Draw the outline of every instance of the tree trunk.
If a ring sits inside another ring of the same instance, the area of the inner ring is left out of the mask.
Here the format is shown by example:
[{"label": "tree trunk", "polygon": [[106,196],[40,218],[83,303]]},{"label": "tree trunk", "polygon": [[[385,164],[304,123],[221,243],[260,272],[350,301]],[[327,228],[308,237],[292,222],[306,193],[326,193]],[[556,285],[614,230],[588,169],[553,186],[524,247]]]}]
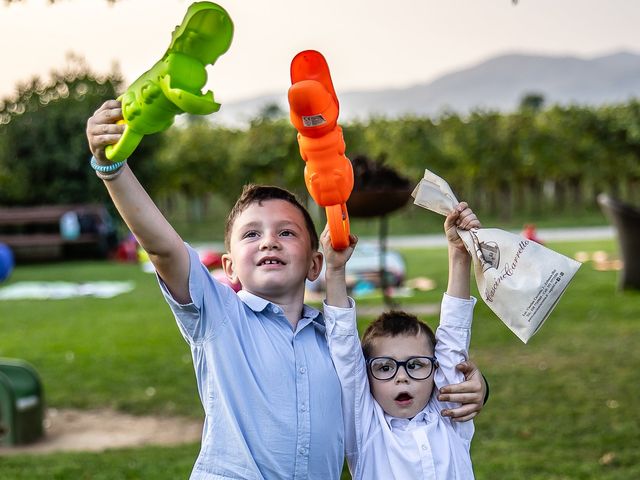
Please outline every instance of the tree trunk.
[{"label": "tree trunk", "polygon": [[569,193],[573,207],[582,208],[584,207],[584,201],[582,193],[582,183],[579,177],[575,176],[570,178],[568,182],[569,189]]},{"label": "tree trunk", "polygon": [[566,184],[562,181],[556,183],[555,194],[555,200],[554,204],[556,209],[560,212],[564,212],[567,205],[567,200],[566,195],[567,189]]},{"label": "tree trunk", "polygon": [[544,200],[542,184],[538,179],[533,178],[529,180],[527,188],[528,203],[527,210],[530,214],[534,216],[538,216],[541,212],[543,210]]},{"label": "tree trunk", "polygon": [[633,177],[626,179],[627,187],[626,185],[627,191],[627,195],[629,202],[636,206],[640,205],[640,179]]},{"label": "tree trunk", "polygon": [[500,187],[498,194],[498,204],[500,219],[504,221],[508,221],[511,219],[512,207],[512,198],[511,189],[509,184],[505,182]]},{"label": "tree trunk", "polygon": [[527,205],[527,200],[526,181],[522,181],[519,185],[516,186],[514,197],[514,204],[512,208],[520,212],[528,212]]},{"label": "tree trunk", "polygon": [[190,222],[202,222],[202,198],[198,197],[188,199],[188,204],[187,215]]}]

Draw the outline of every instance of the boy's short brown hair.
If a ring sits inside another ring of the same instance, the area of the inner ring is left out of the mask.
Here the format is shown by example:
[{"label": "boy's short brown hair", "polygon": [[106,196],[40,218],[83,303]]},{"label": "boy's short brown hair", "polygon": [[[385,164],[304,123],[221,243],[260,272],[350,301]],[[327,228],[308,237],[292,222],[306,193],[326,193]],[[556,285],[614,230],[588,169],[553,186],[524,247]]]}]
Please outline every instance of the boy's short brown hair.
[{"label": "boy's short brown hair", "polygon": [[237,217],[250,205],[254,203],[261,205],[263,201],[270,200],[283,200],[293,205],[300,210],[305,221],[305,226],[309,234],[313,251],[319,250],[319,238],[312,219],[309,213],[294,194],[280,187],[264,185],[247,184],[243,187],[243,191],[228,215],[225,226],[224,242],[226,250],[230,251],[230,239],[233,225]]},{"label": "boy's short brown hair", "polygon": [[421,321],[415,316],[403,311],[392,310],[381,314],[376,320],[372,322],[364,332],[361,343],[365,358],[370,358],[375,339],[381,337],[393,337],[401,335],[411,335],[416,336],[420,333],[425,334],[430,342],[432,348],[435,348],[436,340],[432,329],[425,323]]}]

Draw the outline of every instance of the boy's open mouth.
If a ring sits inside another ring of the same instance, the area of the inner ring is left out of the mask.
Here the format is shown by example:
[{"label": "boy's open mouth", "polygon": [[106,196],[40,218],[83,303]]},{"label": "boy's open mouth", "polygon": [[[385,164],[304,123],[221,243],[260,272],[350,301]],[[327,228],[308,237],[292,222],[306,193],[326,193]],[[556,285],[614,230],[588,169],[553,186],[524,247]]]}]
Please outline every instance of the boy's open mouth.
[{"label": "boy's open mouth", "polygon": [[413,398],[410,394],[406,392],[402,392],[396,396],[394,400],[397,402],[402,404],[410,402]]},{"label": "boy's open mouth", "polygon": [[272,257],[267,257],[262,259],[258,262],[258,266],[267,265],[284,265],[286,264],[282,261],[276,258]]}]

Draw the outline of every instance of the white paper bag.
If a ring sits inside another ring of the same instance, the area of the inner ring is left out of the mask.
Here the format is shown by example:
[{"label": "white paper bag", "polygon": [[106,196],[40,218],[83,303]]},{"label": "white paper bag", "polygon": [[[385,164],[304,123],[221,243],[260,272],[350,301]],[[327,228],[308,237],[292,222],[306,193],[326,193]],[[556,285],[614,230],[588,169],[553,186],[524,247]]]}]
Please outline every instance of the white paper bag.
[{"label": "white paper bag", "polygon": [[[501,320],[526,344],[548,317],[571,280],[581,265],[581,263],[551,250],[537,243],[520,236],[499,229],[483,228],[469,231],[458,229],[458,232],[473,260],[476,282],[482,299]],[[425,175],[412,193],[416,205],[446,216],[459,203],[446,181],[426,169]]]}]

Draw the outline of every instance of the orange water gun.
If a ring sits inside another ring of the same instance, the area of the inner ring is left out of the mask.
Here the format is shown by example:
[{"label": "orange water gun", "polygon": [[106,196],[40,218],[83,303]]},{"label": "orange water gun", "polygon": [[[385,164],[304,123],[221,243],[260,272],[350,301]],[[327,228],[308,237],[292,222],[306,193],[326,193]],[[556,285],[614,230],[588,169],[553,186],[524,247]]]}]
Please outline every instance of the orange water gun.
[{"label": "orange water gun", "polygon": [[288,92],[291,122],[298,132],[297,136],[301,157],[306,163],[304,171],[305,184],[311,196],[318,205],[325,207],[332,246],[337,250],[343,250],[349,246],[350,227],[346,203],[352,191],[354,180],[351,162],[345,155],[345,144],[341,127],[337,123],[339,112],[339,103],[335,92],[326,60],[318,51],[307,50],[297,54],[291,62],[291,77],[292,85]]}]

